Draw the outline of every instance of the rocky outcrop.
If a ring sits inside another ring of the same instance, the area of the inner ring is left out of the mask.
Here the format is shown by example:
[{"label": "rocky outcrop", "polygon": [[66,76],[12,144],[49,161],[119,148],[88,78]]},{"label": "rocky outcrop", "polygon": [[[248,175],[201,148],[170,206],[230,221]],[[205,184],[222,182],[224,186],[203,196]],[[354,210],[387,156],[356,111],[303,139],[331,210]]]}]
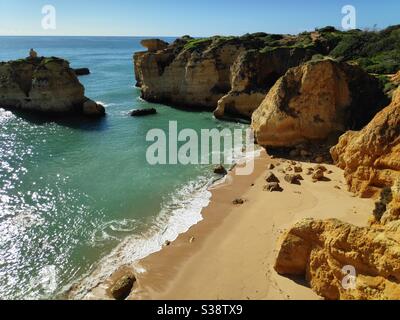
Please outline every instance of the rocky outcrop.
[{"label": "rocky outcrop", "polygon": [[186,39],[179,39],[162,51],[154,52],[150,51],[146,52],[139,52],[134,55],[135,67],[137,83],[141,88],[143,99],[153,102],[158,102],[191,109],[206,109],[212,111],[215,109],[220,98],[226,94],[230,89],[230,68],[241,50],[238,45],[230,44],[224,46],[212,45],[212,40],[204,41],[204,43],[198,43],[198,50],[193,50],[190,46],[190,40]]},{"label": "rocky outcrop", "polygon": [[260,145],[268,147],[288,147],[312,140],[323,140],[333,134],[342,133],[350,128],[359,129],[366,125],[381,108],[385,98],[378,81],[357,67],[329,59],[308,62],[300,66],[289,69],[284,76],[277,81],[252,117],[252,126],[255,132],[256,140]]},{"label": "rocky outcrop", "polygon": [[90,70],[87,68],[76,68],[78,69],[74,69],[75,74],[78,76],[88,75],[90,74]]},{"label": "rocky outcrop", "polygon": [[90,116],[101,116],[105,114],[104,107],[85,97],[84,94],[84,88],[77,78],[76,74],[70,67],[67,61],[55,57],[47,58],[42,57],[40,58],[30,58],[7,62],[0,63],[0,106],[5,108],[16,109],[38,112],[55,114],[66,113],[73,113],[82,114]]},{"label": "rocky outcrop", "polygon": [[[384,228],[361,228],[335,220],[322,221],[310,219],[306,219],[295,225],[285,236],[276,261],[275,270],[279,273],[285,275],[304,275],[314,291],[326,299],[400,299],[400,220],[389,224]],[[352,270],[356,272],[351,279],[347,273]]]},{"label": "rocky outcrop", "polygon": [[391,104],[380,112],[374,118],[365,128],[358,132],[352,131],[348,132],[341,137],[338,144],[331,149],[332,158],[339,167],[343,169],[348,184],[351,191],[358,194],[363,197],[369,197],[378,195],[382,188],[393,186],[394,182],[400,178],[400,89],[397,89],[393,95],[393,100]]},{"label": "rocky outcrop", "polygon": [[298,65],[310,59],[316,52],[313,46],[308,47],[298,43],[300,38],[260,33],[241,37],[217,37],[201,39],[194,39],[187,36],[178,39],[167,47],[154,49],[147,44],[149,51],[135,53],[134,58],[135,72],[137,84],[141,89],[143,99],[154,102],[158,102],[191,109],[205,109],[215,111],[215,115],[220,118],[226,114],[250,119],[252,113],[259,105],[275,81],[286,72],[288,68]]},{"label": "rocky outcrop", "polygon": [[169,44],[166,42],[159,39],[146,39],[141,41],[141,45],[146,48],[147,48],[149,52],[154,52],[165,49]]},{"label": "rocky outcrop", "polygon": [[135,275],[131,274],[127,274],[118,279],[110,289],[111,296],[116,300],[124,300],[128,298],[137,280],[136,279]]},{"label": "rocky outcrop", "polygon": [[310,60],[315,51],[303,48],[292,48],[280,47],[272,49],[259,51],[256,50],[246,51],[239,55],[232,67],[230,84],[231,90],[218,101],[218,106],[214,113],[215,117],[223,117],[225,113],[244,116],[250,118],[253,113],[260,105],[269,90],[282,75],[290,68],[301,64],[306,61]]},{"label": "rocky outcrop", "polygon": [[[285,234],[276,262],[275,268],[278,273],[285,275],[304,275],[315,292],[328,299],[400,299],[400,88],[394,93],[392,103],[375,116],[367,126],[358,132],[348,132],[341,137],[339,143],[331,151],[334,161],[343,169],[350,190],[363,197],[380,196],[368,227],[358,227],[335,220],[322,221],[310,219],[300,222]],[[351,271],[356,273],[351,277],[343,272]]]}]

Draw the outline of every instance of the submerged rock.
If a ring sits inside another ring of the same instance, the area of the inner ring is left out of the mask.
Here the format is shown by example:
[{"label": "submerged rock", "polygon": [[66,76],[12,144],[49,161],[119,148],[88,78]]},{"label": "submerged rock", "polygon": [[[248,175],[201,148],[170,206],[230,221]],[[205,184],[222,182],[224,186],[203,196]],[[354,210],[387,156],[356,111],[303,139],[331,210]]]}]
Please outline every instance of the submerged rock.
[{"label": "submerged rock", "polygon": [[157,110],[154,108],[149,108],[145,109],[141,109],[133,110],[129,114],[133,117],[139,117],[144,116],[153,115],[157,114]]},{"label": "submerged rock", "polygon": [[234,202],[231,202],[235,205],[240,205],[244,204],[244,200],[240,198],[238,198],[232,201]]},{"label": "submerged rock", "polygon": [[90,74],[90,70],[87,68],[78,68],[74,69],[75,74],[78,76],[88,75]]},{"label": "submerged rock", "polygon": [[227,175],[228,172],[227,171],[223,165],[220,165],[215,168],[214,169],[214,173],[216,174],[223,175]]},{"label": "submerged rock", "polygon": [[85,97],[84,92],[84,88],[78,79],[66,60],[53,57],[49,58],[40,57],[42,58],[30,58],[0,63],[0,106],[6,108],[13,109],[17,109],[50,114],[61,114],[65,113],[78,114],[83,114],[93,116],[102,116],[106,113],[104,107]]}]

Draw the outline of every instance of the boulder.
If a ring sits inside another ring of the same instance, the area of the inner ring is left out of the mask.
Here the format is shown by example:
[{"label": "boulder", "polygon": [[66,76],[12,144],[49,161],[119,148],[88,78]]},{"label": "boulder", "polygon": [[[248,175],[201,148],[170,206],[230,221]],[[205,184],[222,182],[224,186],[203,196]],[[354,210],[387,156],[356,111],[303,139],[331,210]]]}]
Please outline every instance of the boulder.
[{"label": "boulder", "polygon": [[264,191],[275,192],[282,192],[283,190],[283,189],[279,184],[278,182],[269,182],[271,183],[267,183],[264,187]]},{"label": "boulder", "polygon": [[214,173],[216,174],[223,175],[227,175],[228,172],[227,171],[223,165],[220,165],[215,168],[214,169]]},{"label": "boulder", "polygon": [[35,50],[31,48],[29,52],[29,58],[32,59],[37,59],[38,55],[36,51]]},{"label": "boulder", "polygon": [[157,110],[154,108],[149,108],[145,109],[141,109],[133,110],[129,114],[133,117],[139,117],[144,116],[153,115],[157,114]]},{"label": "boulder", "polygon": [[134,275],[130,274],[129,275],[125,275],[118,280],[111,288],[110,291],[114,299],[119,300],[124,300],[129,297],[130,294],[136,281],[136,277]]},{"label": "boulder", "polygon": [[286,174],[284,178],[286,182],[290,183],[291,184],[295,184],[300,185],[302,180],[304,180],[302,176],[299,174]]},{"label": "boulder", "polygon": [[99,104],[92,100],[88,99],[88,100],[84,102],[82,111],[84,115],[94,117],[92,116],[96,117],[105,115],[105,107],[100,104]]},{"label": "boulder", "polygon": [[[357,227],[334,219],[325,221],[310,219],[305,219],[297,224],[284,235],[274,268],[280,275],[303,275],[313,290],[322,297],[332,300],[341,299],[400,299],[400,221],[393,222],[383,229],[377,228]],[[350,281],[346,277],[346,270],[355,270],[354,287],[345,287]]]},{"label": "boulder", "polygon": [[329,137],[354,128],[360,129],[368,123],[378,111],[382,108],[385,98],[377,79],[355,66],[327,59],[319,61],[311,61],[300,66],[289,69],[284,76],[279,79],[271,89],[262,103],[252,116],[252,125],[257,142],[261,145],[267,147],[291,147],[303,142],[323,140]]},{"label": "boulder", "polygon": [[155,52],[167,48],[169,44],[166,42],[162,40],[158,39],[145,39],[141,41],[141,45],[146,48],[147,48],[149,52]]},{"label": "boulder", "polygon": [[319,169],[318,169],[313,172],[312,177],[313,181],[321,181],[325,179],[324,172],[323,170]]},{"label": "boulder", "polygon": [[78,68],[74,69],[75,74],[78,76],[88,75],[90,74],[90,70],[87,68]]},{"label": "boulder", "polygon": [[274,173],[270,172],[272,173],[268,173],[265,179],[267,183],[268,182],[273,183],[273,182],[278,183],[281,181],[276,177]]}]

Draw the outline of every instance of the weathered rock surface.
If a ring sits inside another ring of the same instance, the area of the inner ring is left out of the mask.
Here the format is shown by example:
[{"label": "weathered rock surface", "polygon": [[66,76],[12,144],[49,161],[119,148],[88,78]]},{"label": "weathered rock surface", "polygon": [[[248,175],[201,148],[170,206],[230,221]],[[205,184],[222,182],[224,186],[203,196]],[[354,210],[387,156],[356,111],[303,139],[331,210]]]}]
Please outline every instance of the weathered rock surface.
[{"label": "weathered rock surface", "polygon": [[378,195],[382,188],[393,186],[394,182],[400,178],[400,88],[394,93],[392,103],[375,116],[374,118],[365,128],[358,132],[350,131],[343,135],[336,146],[331,149],[332,157],[337,165],[345,171],[345,177],[351,191],[358,194],[363,197],[369,197]]},{"label": "weathered rock surface", "polygon": [[0,106],[5,108],[26,110],[30,111],[57,114],[64,113],[72,113],[83,114],[91,116],[101,116],[105,114],[104,107],[85,97],[84,94],[84,88],[77,78],[74,72],[70,67],[67,61],[55,57],[49,58],[40,57],[42,58],[30,58],[7,62],[0,62]]},{"label": "weathered rock surface", "polygon": [[259,106],[272,84],[290,68],[310,59],[316,52],[313,47],[307,47],[297,44],[298,38],[278,35],[270,35],[261,33],[239,37],[217,37],[201,39],[194,39],[187,36],[179,39],[167,47],[159,47],[155,50],[146,44],[150,51],[134,53],[134,62],[137,85],[142,89],[142,98],[149,101],[158,102],[191,109],[200,109],[215,110],[216,117],[222,117],[226,114],[250,119],[252,112]]},{"label": "weathered rock surface", "polygon": [[268,147],[287,147],[313,140],[323,140],[334,134],[342,133],[351,128],[360,129],[370,121],[377,112],[381,109],[385,99],[378,81],[357,67],[327,59],[323,60],[313,61],[288,70],[286,74],[278,80],[259,107],[252,116],[252,126],[255,132],[257,142],[261,145]]},{"label": "weathered rock surface", "polygon": [[[345,176],[350,190],[364,197],[379,196],[369,227],[358,227],[335,220],[321,221],[310,219],[300,222],[285,234],[276,262],[275,268],[278,273],[286,275],[305,275],[312,289],[327,299],[400,299],[400,103],[400,89],[397,89],[389,106],[376,115],[365,128],[358,132],[348,132],[341,137],[339,143],[331,150],[333,158],[338,165],[345,170]],[[342,271],[345,266],[351,266],[355,272],[355,286],[347,287],[349,278]],[[316,167],[316,172],[323,172],[323,167]]]},{"label": "weathered rock surface", "polygon": [[166,42],[162,40],[158,39],[146,39],[141,41],[141,45],[146,48],[151,52],[156,52],[156,51],[165,49],[169,44]]},{"label": "weathered rock surface", "polygon": [[130,295],[134,285],[136,281],[136,277],[132,274],[127,274],[129,275],[125,275],[122,277],[111,287],[110,292],[114,299],[119,300],[125,300]]},{"label": "weathered rock surface", "polygon": [[[361,228],[335,220],[322,221],[310,219],[306,219],[298,223],[285,235],[275,266],[277,272],[284,275],[304,275],[315,292],[327,299],[400,299],[400,221],[396,221],[383,228]],[[346,290],[342,283],[348,284],[342,269],[346,266],[354,266],[356,273],[355,288]]]},{"label": "weathered rock surface", "polygon": [[375,117],[365,128],[358,132],[350,131],[343,135],[336,146],[331,149],[332,157],[337,165],[344,170],[345,177],[350,190],[362,197],[376,197],[381,195],[381,199],[377,204],[377,208],[374,214],[374,222],[386,224],[386,222],[396,220],[400,218],[400,201],[399,197],[400,181],[400,87],[394,92],[392,103],[375,116]]},{"label": "weathered rock surface", "polygon": [[260,105],[269,90],[274,84],[280,76],[284,75],[287,70],[292,67],[297,66],[306,61],[310,60],[314,51],[303,48],[276,48],[275,50],[261,51],[245,51],[238,56],[231,69],[231,90],[218,101],[217,109],[213,113],[218,118],[223,117],[226,113],[250,118],[253,113]]},{"label": "weathered rock surface", "polygon": [[90,70],[87,68],[78,68],[74,69],[75,74],[78,76],[88,75],[90,74]]},{"label": "weathered rock surface", "polygon": [[263,190],[265,191],[274,192],[283,192],[283,189],[278,182],[270,182],[265,185]]}]

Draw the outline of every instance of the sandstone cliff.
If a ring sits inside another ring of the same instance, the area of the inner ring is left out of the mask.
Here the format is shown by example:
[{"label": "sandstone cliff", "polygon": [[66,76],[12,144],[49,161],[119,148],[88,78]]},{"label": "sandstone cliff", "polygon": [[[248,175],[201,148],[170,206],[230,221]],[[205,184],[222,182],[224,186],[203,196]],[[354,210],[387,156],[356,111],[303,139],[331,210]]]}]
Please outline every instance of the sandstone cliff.
[{"label": "sandstone cliff", "polygon": [[336,146],[332,148],[331,153],[334,160],[338,166],[344,170],[346,179],[351,191],[365,197],[375,196],[382,188],[392,186],[396,180],[400,178],[400,88],[393,95],[393,100],[390,105],[375,116],[375,117],[365,128],[358,132],[350,131],[343,135]]},{"label": "sandstone cliff", "polygon": [[6,108],[27,110],[30,111],[56,114],[61,113],[80,113],[91,116],[100,116],[105,114],[104,108],[84,96],[84,88],[80,83],[77,77],[67,61],[57,58],[30,58],[7,62],[0,63],[0,106]]},{"label": "sandstone cliff", "polygon": [[203,39],[194,39],[187,36],[179,39],[168,46],[159,45],[161,40],[146,40],[141,43],[150,51],[134,53],[134,62],[137,84],[141,89],[143,98],[149,101],[164,103],[191,109],[200,109],[215,110],[216,117],[223,117],[225,113],[250,119],[252,113],[259,105],[272,85],[281,76],[291,67],[296,66],[310,59],[317,51],[310,36],[298,37],[275,35],[261,33],[239,37],[215,37]]},{"label": "sandstone cliff", "polygon": [[311,61],[300,66],[289,69],[284,76],[277,81],[259,107],[254,113],[252,119],[252,126],[255,132],[256,140],[260,145],[270,147],[287,147],[311,140],[325,140],[329,135],[341,133],[349,129],[360,129],[369,122],[380,109],[385,100],[378,80],[357,67],[344,63],[340,63],[330,59]]},{"label": "sandstone cliff", "polygon": [[[359,132],[348,132],[341,137],[338,145],[332,148],[331,153],[338,166],[344,169],[347,182],[350,190],[364,197],[380,196],[370,222],[370,227],[360,228],[336,220],[320,221],[310,219],[300,222],[284,235],[283,242],[278,255],[275,268],[278,273],[286,275],[305,275],[312,289],[327,299],[400,299],[400,88],[394,93],[392,103],[375,116],[373,120]],[[346,279],[342,269],[346,266],[353,266],[356,273],[355,286],[350,288],[346,287]]]},{"label": "sandstone cliff", "polygon": [[[400,221],[396,221],[383,228],[361,228],[335,220],[322,221],[310,219],[306,219],[295,225],[286,235],[280,250],[275,267],[276,271],[281,274],[300,275],[305,275],[312,289],[317,293],[327,299],[400,299]],[[351,266],[355,268],[355,287],[348,287],[351,283],[342,270],[345,266]]]}]

